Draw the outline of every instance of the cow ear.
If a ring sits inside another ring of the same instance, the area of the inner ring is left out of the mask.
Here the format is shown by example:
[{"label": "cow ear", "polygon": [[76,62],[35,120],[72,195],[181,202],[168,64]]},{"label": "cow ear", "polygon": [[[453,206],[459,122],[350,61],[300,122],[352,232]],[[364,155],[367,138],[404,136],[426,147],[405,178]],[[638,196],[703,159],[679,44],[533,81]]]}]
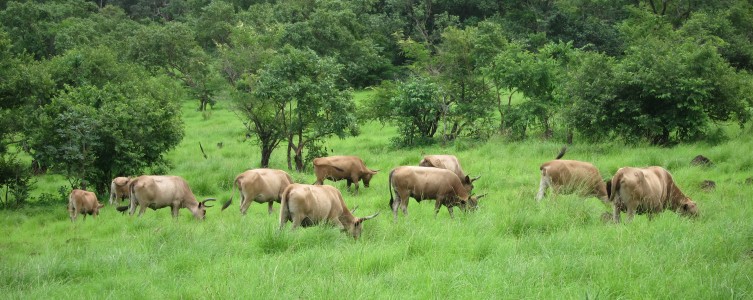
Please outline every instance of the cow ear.
[{"label": "cow ear", "polygon": [[466,174],[464,181],[468,183],[472,183],[472,182],[471,178],[467,175]]}]

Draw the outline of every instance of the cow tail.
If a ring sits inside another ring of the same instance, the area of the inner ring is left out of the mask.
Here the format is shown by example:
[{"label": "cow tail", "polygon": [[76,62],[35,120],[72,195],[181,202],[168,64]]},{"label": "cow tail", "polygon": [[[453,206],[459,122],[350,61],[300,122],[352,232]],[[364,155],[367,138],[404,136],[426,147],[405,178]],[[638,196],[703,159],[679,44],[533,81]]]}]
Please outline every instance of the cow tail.
[{"label": "cow tail", "polygon": [[388,188],[390,192],[390,200],[389,205],[390,209],[392,209],[394,200],[392,184],[392,180],[393,176],[395,170],[393,170],[389,173],[388,180]]},{"label": "cow tail", "polygon": [[613,205],[618,205],[618,203],[615,203],[615,199],[621,188],[621,182],[623,175],[622,173],[619,169],[617,172],[611,180],[611,189],[610,187],[611,192],[609,192],[609,201],[613,203]]},{"label": "cow tail", "polygon": [[240,190],[239,185],[238,178],[235,178],[237,179],[233,182],[233,186],[231,192],[231,196],[229,200],[223,204],[221,211],[223,211],[232,204],[233,197],[235,193],[236,190]]},{"label": "cow tail", "polygon": [[284,190],[281,196],[281,200],[280,217],[279,222],[280,220],[280,229],[282,229],[283,225],[287,222],[290,217],[289,202],[288,204],[289,198],[289,194],[291,190],[292,184],[287,187]]},{"label": "cow tail", "polygon": [[116,185],[115,181],[112,181],[111,184],[110,196],[109,200],[109,204],[112,206],[115,200],[115,195]]},{"label": "cow tail", "polygon": [[131,181],[130,180],[128,187],[129,187],[129,191],[130,205],[129,214],[132,215],[135,213],[136,208],[136,204],[138,200],[134,191],[136,183],[139,180],[135,179]]},{"label": "cow tail", "polygon": [[567,146],[563,146],[563,147],[560,151],[556,158],[554,159],[556,160],[561,159],[565,154],[567,150]]}]

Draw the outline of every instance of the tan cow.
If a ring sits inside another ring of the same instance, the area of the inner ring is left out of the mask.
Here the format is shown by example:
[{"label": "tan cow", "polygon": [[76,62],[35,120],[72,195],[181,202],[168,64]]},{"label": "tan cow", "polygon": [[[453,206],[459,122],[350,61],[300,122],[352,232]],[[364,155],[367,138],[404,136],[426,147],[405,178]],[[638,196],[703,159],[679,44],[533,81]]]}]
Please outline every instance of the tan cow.
[{"label": "tan cow", "polygon": [[338,181],[343,179],[347,180],[347,186],[349,192],[351,183],[355,183],[355,193],[357,196],[359,187],[358,181],[362,180],[365,187],[369,187],[370,178],[380,170],[370,170],[358,156],[332,156],[316,158],[313,160],[314,170],[317,178],[314,184],[319,185],[323,184],[323,179],[328,179],[334,181]]},{"label": "tan cow", "polygon": [[103,204],[99,203],[95,193],[79,189],[75,189],[70,192],[69,198],[68,211],[72,222],[76,220],[78,215],[81,214],[83,215],[85,220],[87,214],[95,217],[99,214],[99,209],[103,207]]},{"label": "tan cow", "polygon": [[121,201],[127,199],[129,196],[128,183],[130,182],[130,178],[126,177],[117,177],[112,180],[111,185],[109,204],[112,205],[117,201]]},{"label": "tan cow", "polygon": [[625,167],[618,170],[612,179],[610,200],[613,206],[613,221],[620,223],[620,211],[627,211],[628,221],[632,220],[636,212],[647,213],[649,218],[653,218],[653,214],[669,209],[685,216],[697,216],[698,210],[695,202],[685,195],[681,191],[674,181],[672,175],[663,167],[651,166],[653,167],[641,168]]},{"label": "tan cow", "polygon": [[[398,212],[398,207],[400,207],[404,215],[407,215],[407,205],[410,197],[413,197],[417,201],[435,199],[435,218],[443,204],[447,208],[451,218],[454,218],[453,207],[458,205],[463,211],[468,208],[475,209],[478,204],[478,200],[485,195],[476,197],[470,195],[470,191],[464,187],[457,175],[450,170],[431,167],[411,166],[402,166],[394,169],[389,173],[390,202],[389,204],[392,209],[395,220],[397,220]],[[393,198],[393,189],[395,194]]]},{"label": "tan cow", "polygon": [[540,166],[541,175],[539,191],[536,196],[536,201],[541,200],[544,196],[546,191],[550,186],[557,193],[570,193],[577,192],[584,196],[594,196],[602,200],[605,204],[610,205],[607,189],[607,185],[602,178],[598,169],[591,163],[573,160],[559,160],[566,153],[566,148],[563,148],[556,159],[545,163]]},{"label": "tan cow", "polygon": [[426,167],[432,167],[445,169],[449,170],[453,172],[460,178],[462,183],[466,188],[470,192],[473,188],[473,182],[482,176],[479,176],[472,178],[465,174],[456,156],[452,155],[427,155],[420,161],[419,166]]},{"label": "tan cow", "polygon": [[[145,211],[147,207],[154,210],[166,207],[171,207],[174,219],[178,217],[180,208],[186,208],[190,210],[196,219],[204,220],[207,206],[205,202],[216,200],[213,198],[206,199],[201,202],[197,201],[188,184],[184,179],[178,176],[153,176],[145,175],[132,179],[129,184],[130,196],[130,215],[134,214],[137,206],[141,206],[138,216],[141,216]],[[121,206],[117,210],[125,211]]]},{"label": "tan cow", "polygon": [[[281,202],[281,195],[285,188],[293,182],[292,176],[281,170],[271,169],[263,169],[258,169],[248,170],[238,175],[235,179],[234,186],[240,193],[241,202],[240,207],[241,214],[245,215],[252,201],[259,203],[268,203],[268,211],[270,215],[273,211],[273,202]],[[232,202],[234,191],[229,200],[223,205],[222,210],[226,209]]]},{"label": "tan cow", "polygon": [[357,240],[362,231],[364,221],[376,217],[379,213],[363,218],[356,218],[346,206],[341,193],[338,189],[328,185],[319,185],[291,184],[284,191],[282,197],[280,215],[280,230],[282,230],[288,221],[292,221],[293,230],[299,226],[307,227],[322,223],[330,223],[347,232]]}]

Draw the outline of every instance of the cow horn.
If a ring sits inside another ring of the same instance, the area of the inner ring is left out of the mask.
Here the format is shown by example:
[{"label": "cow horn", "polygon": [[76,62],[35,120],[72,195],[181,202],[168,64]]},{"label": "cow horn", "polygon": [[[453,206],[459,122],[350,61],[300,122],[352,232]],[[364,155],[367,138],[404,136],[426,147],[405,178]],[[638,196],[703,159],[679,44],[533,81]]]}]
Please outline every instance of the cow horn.
[{"label": "cow horn", "polygon": [[487,195],[485,192],[484,194],[477,196],[476,199],[477,200],[486,196]]},{"label": "cow horn", "polygon": [[358,208],[360,206],[356,205],[353,209],[350,210],[351,213],[355,212]]},{"label": "cow horn", "polygon": [[200,203],[204,204],[205,207],[213,207],[208,205],[205,203],[211,201],[216,201],[216,199],[214,198],[208,198],[204,200]]},{"label": "cow horn", "polygon": [[373,215],[361,218],[361,221],[363,221],[371,219],[379,215],[379,212],[378,212],[374,214]]},{"label": "cow horn", "polygon": [[476,177],[471,179],[471,182],[473,182],[477,180],[482,176],[480,175]]}]

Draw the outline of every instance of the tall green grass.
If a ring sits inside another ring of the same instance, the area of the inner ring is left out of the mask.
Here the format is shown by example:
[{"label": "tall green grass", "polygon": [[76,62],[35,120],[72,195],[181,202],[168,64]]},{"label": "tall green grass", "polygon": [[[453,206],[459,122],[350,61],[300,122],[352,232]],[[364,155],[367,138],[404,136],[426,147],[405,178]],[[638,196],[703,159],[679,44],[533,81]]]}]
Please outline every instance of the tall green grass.
[{"label": "tall green grass", "polygon": [[[252,204],[247,216],[240,216],[238,201],[222,213],[218,204],[208,210],[205,222],[196,222],[186,209],[173,221],[169,209],[149,210],[141,217],[122,215],[107,205],[98,218],[71,223],[64,206],[31,207],[17,211],[0,211],[0,223],[6,231],[0,242],[0,292],[4,299],[65,298],[376,298],[415,299],[438,298],[555,298],[687,299],[753,298],[753,215],[752,185],[745,185],[745,179],[753,176],[753,142],[746,132],[721,145],[691,144],[671,148],[631,147],[618,144],[573,145],[564,158],[593,162],[606,177],[622,166],[662,165],[670,169],[681,188],[698,203],[701,217],[689,220],[667,211],[650,220],[638,215],[632,223],[615,225],[602,221],[601,215],[610,209],[595,198],[584,199],[574,195],[549,195],[538,204],[534,199],[539,180],[538,165],[554,158],[562,144],[532,140],[513,143],[497,136],[485,144],[394,150],[388,145],[396,130],[371,122],[363,127],[361,137],[329,140],[331,155],[359,155],[371,169],[380,169],[368,188],[361,188],[358,197],[345,192],[345,182],[325,182],[341,189],[349,206],[359,205],[357,216],[379,211],[382,215],[365,223],[363,236],[357,241],[331,227],[323,226],[278,232],[277,214],[268,215],[266,205]],[[220,105],[207,117],[195,111],[195,104],[185,103],[186,137],[178,148],[166,155],[173,165],[171,173],[185,177],[199,198],[214,197],[224,201],[230,197],[232,178],[247,168],[259,167],[258,148],[247,139],[240,119]],[[476,213],[459,213],[452,220],[444,207],[435,219],[432,201],[409,201],[408,216],[401,215],[395,223],[388,207],[389,195],[387,173],[398,165],[417,165],[423,154],[447,153],[457,155],[467,173],[483,176],[476,183],[476,193],[488,193]],[[711,167],[693,167],[689,161],[700,153],[716,163]],[[65,182],[40,178],[38,190],[52,191]],[[287,169],[282,148],[272,156],[272,168]],[[312,183],[315,178],[310,170],[304,173],[289,172],[297,182]],[[698,186],[705,179],[717,181],[717,188],[709,193]],[[200,152],[199,141],[207,154],[206,160]]]}]

